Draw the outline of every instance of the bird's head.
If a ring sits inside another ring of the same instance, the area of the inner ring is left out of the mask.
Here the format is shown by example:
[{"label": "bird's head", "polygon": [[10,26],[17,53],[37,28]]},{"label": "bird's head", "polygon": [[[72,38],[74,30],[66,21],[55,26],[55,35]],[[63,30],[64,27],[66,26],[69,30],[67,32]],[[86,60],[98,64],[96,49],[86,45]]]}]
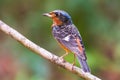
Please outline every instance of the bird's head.
[{"label": "bird's head", "polygon": [[49,18],[52,18],[54,26],[55,25],[65,25],[72,24],[72,21],[70,16],[67,12],[60,10],[54,10],[54,11],[47,13],[42,14],[45,16],[51,17]]}]

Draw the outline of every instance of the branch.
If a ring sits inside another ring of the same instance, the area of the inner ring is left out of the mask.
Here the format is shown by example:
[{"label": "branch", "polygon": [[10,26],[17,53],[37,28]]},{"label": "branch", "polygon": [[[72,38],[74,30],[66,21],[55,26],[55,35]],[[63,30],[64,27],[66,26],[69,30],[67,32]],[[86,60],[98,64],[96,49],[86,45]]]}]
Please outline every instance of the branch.
[{"label": "branch", "polygon": [[21,34],[14,29],[9,26],[0,20],[0,30],[2,31],[13,38],[14,39],[16,40],[27,48],[34,52],[40,56],[41,56],[46,59],[48,60],[54,64],[55,64],[75,74],[76,74],[82,78],[86,80],[102,80],[93,75],[89,73],[86,73],[81,69],[75,66],[71,66],[73,65],[67,62],[55,55],[46,50],[32,42],[32,41],[29,40]]}]

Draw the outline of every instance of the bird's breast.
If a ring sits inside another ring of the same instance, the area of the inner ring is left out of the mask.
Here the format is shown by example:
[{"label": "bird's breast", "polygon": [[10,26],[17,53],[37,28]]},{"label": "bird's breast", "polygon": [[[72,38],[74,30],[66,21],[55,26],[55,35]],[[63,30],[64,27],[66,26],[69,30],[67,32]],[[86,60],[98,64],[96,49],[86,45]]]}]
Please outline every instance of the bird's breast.
[{"label": "bird's breast", "polygon": [[58,39],[58,38],[61,39],[65,38],[66,36],[70,34],[69,28],[68,30],[65,26],[55,26],[53,27],[52,28],[52,33],[54,37]]}]

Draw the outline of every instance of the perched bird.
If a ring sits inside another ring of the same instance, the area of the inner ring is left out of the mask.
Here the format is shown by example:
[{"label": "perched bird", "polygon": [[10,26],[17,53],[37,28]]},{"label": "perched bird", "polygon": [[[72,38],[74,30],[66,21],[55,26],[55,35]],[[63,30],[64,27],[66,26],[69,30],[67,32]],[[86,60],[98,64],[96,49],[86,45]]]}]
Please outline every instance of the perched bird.
[{"label": "perched bird", "polygon": [[[66,55],[65,53],[62,57],[61,55],[62,58],[68,54],[68,52],[70,52],[74,53],[74,58],[76,55],[78,59],[80,64],[81,64],[81,68],[82,68],[84,72],[90,72],[90,70],[86,61],[87,60],[85,52],[85,50],[82,40],[81,36],[78,30],[73,23],[69,14],[66,12],[62,10],[54,10],[54,11],[47,13],[42,14],[51,18],[52,18],[53,22],[52,27],[52,33],[54,37],[66,52]],[[74,60],[75,62],[75,59]]]}]

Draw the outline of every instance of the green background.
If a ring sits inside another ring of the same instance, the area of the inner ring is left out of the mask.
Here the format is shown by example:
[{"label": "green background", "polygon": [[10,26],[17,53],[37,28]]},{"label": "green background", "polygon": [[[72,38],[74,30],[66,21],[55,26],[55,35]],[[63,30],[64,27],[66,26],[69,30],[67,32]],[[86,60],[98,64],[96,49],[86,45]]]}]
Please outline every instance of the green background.
[{"label": "green background", "polygon": [[[81,34],[86,50],[87,57],[87,61],[91,69],[92,74],[93,74],[97,76],[104,80],[119,80],[120,78],[120,0],[0,0],[0,19],[21,33],[29,39],[35,43],[46,49],[51,52],[59,56],[64,55],[65,51],[59,47],[59,46],[52,36],[51,31],[52,20],[46,17],[42,16],[43,13],[49,12],[58,9],[64,10],[70,14],[72,18],[73,22],[78,28]],[[16,41],[2,32],[0,30],[0,80],[81,80],[79,77],[59,67],[40,57],[24,47]],[[69,54],[69,55],[65,57],[65,60],[71,63],[73,62],[73,54]],[[76,62],[76,65],[79,66],[79,62]]]}]

